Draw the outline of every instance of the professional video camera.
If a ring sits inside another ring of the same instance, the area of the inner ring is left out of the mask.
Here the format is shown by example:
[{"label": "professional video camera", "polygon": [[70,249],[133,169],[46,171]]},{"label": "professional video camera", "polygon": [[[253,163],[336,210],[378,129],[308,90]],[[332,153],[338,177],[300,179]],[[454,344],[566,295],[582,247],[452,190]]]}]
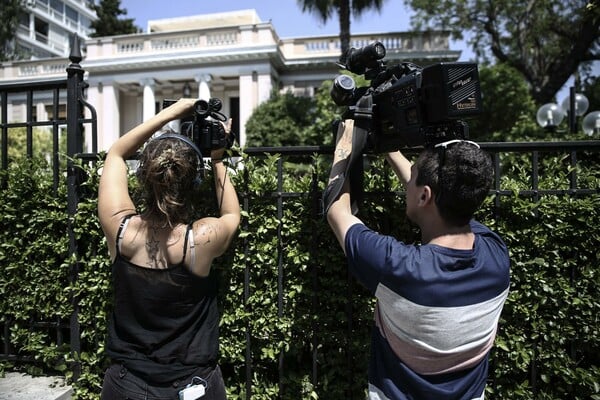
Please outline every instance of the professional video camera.
[{"label": "professional video camera", "polygon": [[[221,122],[225,122],[228,118],[220,112],[222,105],[222,101],[218,98],[210,98],[208,101],[200,99],[195,102],[193,115],[191,120],[182,120],[180,128],[181,134],[190,138],[203,154],[209,156],[211,149],[229,148],[233,145],[234,138],[234,134],[227,135]],[[164,99],[162,108],[166,108],[177,101]]]},{"label": "professional video camera", "polygon": [[384,45],[379,41],[358,49],[351,48],[341,59],[337,65],[355,74],[362,75],[370,81],[370,86],[357,88],[351,76],[343,74],[335,78],[330,94],[336,105],[349,106],[343,115],[342,119],[354,119],[355,125],[367,131],[367,142],[364,150],[377,153],[389,152],[407,147],[429,146],[453,138],[463,139],[468,137],[468,125],[460,119],[482,113],[481,92],[477,64],[466,62],[444,62],[424,67],[408,62],[389,67],[382,61],[386,53]]}]

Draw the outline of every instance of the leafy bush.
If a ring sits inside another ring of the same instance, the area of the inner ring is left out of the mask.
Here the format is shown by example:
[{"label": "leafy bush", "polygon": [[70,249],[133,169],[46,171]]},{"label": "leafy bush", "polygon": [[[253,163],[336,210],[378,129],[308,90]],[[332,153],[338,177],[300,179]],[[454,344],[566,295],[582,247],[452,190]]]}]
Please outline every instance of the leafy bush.
[{"label": "leafy bush", "polygon": [[[348,275],[343,253],[320,213],[320,197],[329,171],[331,156],[306,156],[302,170],[279,155],[243,156],[243,167],[231,172],[244,211],[240,232],[228,252],[214,263],[220,281],[221,335],[221,362],[230,399],[255,399],[333,399],[362,398],[366,385],[366,374],[374,300]],[[512,263],[511,292],[504,309],[494,350],[487,399],[600,399],[600,303],[597,242],[600,226],[599,195],[518,195],[521,190],[530,189],[530,169],[521,155],[502,155],[502,188],[514,191],[512,196],[489,197],[477,217],[502,235],[510,248]],[[55,192],[45,163],[22,160],[0,174],[7,187],[0,190],[0,217],[3,222],[0,240],[0,324],[10,330],[10,345],[15,355],[32,357],[27,361],[1,363],[4,369],[25,369],[34,374],[60,373],[72,378],[73,365],[80,365],[79,379],[74,383],[76,399],[98,399],[106,360],[104,354],[105,320],[110,304],[110,269],[104,240],[96,216],[97,167],[86,167],[87,177],[77,215],[71,221],[66,210],[66,189],[63,182]],[[380,157],[368,157],[365,163],[365,191],[360,216],[369,226],[409,242],[419,240],[419,232],[405,220],[402,189]],[[569,163],[558,155],[549,154],[540,161],[540,188],[568,188]],[[583,154],[576,168],[581,186],[600,188],[597,153]],[[80,328],[81,353],[71,356],[68,324],[75,297]],[[76,260],[69,256],[67,230],[71,223],[75,229],[79,254]],[[35,323],[40,321],[67,327],[59,344],[53,329]],[[77,264],[78,278],[72,283],[70,272]]]}]

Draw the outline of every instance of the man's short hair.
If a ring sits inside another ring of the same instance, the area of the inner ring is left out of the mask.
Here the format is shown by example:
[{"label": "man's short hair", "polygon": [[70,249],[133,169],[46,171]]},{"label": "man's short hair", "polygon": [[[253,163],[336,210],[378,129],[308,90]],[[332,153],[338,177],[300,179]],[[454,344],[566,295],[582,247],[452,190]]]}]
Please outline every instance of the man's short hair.
[{"label": "man's short hair", "polygon": [[475,144],[463,141],[459,141],[444,147],[428,147],[421,153],[416,162],[417,173],[416,185],[420,186],[427,185],[431,187],[440,215],[447,223],[457,226],[466,225],[480,206],[488,193],[492,180],[492,163],[489,155]]}]

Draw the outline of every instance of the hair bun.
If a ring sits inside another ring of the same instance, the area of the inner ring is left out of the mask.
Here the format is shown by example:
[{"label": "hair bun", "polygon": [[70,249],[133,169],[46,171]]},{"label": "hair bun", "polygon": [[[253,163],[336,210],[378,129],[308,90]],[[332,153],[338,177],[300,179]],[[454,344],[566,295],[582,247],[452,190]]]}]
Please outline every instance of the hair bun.
[{"label": "hair bun", "polygon": [[170,148],[171,149],[165,149],[157,159],[156,161],[159,166],[160,166],[162,170],[168,170],[172,168],[173,166],[177,165],[177,160],[176,155],[174,150]]}]

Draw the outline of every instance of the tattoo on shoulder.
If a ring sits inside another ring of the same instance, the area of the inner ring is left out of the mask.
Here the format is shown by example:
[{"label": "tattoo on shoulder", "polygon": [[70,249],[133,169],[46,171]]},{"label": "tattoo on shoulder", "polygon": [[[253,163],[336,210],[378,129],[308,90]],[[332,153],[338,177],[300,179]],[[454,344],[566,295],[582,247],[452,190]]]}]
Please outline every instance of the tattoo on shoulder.
[{"label": "tattoo on shoulder", "polygon": [[200,230],[201,244],[207,244],[211,242],[211,234],[217,235],[217,229],[215,225],[211,223],[202,223],[200,227]]}]

